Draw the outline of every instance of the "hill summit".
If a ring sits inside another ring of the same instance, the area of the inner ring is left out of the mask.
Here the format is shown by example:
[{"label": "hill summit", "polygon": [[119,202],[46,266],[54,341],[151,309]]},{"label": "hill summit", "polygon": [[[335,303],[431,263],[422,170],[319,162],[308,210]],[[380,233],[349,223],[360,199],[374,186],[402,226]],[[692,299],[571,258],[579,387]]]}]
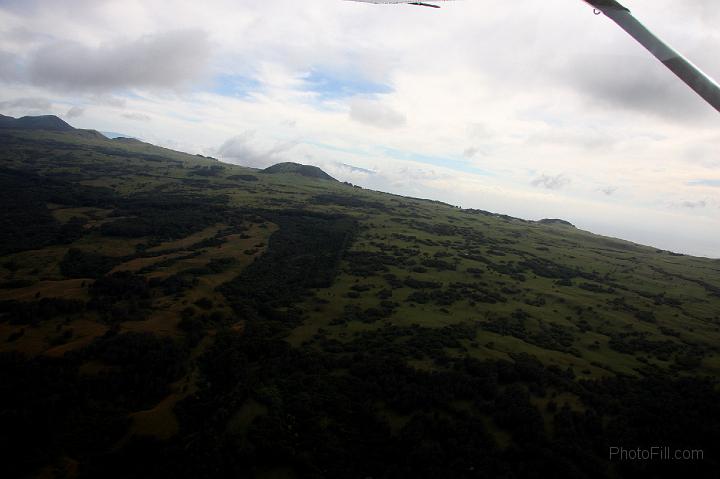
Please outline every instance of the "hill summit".
[{"label": "hill summit", "polygon": [[329,175],[318,167],[290,162],[285,162],[274,165],[263,170],[263,173],[272,174],[290,173],[308,177],[328,180],[337,181],[337,180]]},{"label": "hill summit", "polygon": [[53,115],[37,116],[26,116],[18,119],[8,116],[0,115],[0,128],[9,129],[23,129],[36,130],[59,131],[71,131],[75,130],[73,127],[58,117]]},{"label": "hill summit", "polygon": [[543,219],[538,222],[538,223],[548,225],[559,225],[566,226],[574,228],[577,228],[573,224],[565,220],[559,219]]}]

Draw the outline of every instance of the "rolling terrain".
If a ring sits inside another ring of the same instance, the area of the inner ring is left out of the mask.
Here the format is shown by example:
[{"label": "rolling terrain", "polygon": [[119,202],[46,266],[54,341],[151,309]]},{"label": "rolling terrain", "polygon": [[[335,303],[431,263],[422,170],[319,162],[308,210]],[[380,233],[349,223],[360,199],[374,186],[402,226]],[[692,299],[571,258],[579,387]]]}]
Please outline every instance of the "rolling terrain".
[{"label": "rolling terrain", "polygon": [[[0,467],[3,477],[611,477],[713,477],[720,466],[720,260],[684,256],[582,231],[561,220],[527,221],[493,213],[371,191],[334,180],[317,168],[287,163],[261,171],[156,147],[133,139],[109,139],[94,131],[73,129],[55,117],[15,120],[3,116],[0,120],[0,396],[0,447],[8,456]],[[610,462],[607,448],[656,446],[703,449],[704,460],[692,463]]]}]

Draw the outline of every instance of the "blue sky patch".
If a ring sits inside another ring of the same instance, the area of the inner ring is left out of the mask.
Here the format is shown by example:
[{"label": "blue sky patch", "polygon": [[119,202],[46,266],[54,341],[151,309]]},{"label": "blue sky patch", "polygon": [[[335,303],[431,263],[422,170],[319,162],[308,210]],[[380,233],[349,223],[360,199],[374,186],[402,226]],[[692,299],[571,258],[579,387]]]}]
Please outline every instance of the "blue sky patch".
[{"label": "blue sky patch", "polygon": [[720,187],[720,179],[701,179],[699,180],[695,180],[688,183],[691,186],[701,186]]},{"label": "blue sky patch", "polygon": [[209,91],[218,95],[239,98],[249,98],[251,93],[261,90],[262,84],[256,79],[249,77],[237,75],[218,75],[213,80]]},{"label": "blue sky patch", "polygon": [[433,165],[467,173],[485,176],[496,176],[492,173],[475,167],[466,160],[462,160],[453,158],[445,157],[432,156],[398,150],[390,148],[381,148],[386,155],[396,159]]},{"label": "blue sky patch", "polygon": [[345,148],[325,143],[309,140],[307,140],[303,143],[313,146],[331,151],[345,153],[357,156],[369,156],[369,154],[366,150],[358,148]]},{"label": "blue sky patch", "polygon": [[360,95],[371,95],[392,93],[393,88],[385,84],[369,81],[359,77],[348,76],[320,70],[313,70],[304,80],[306,85],[305,90],[319,94],[320,100],[332,100]]}]

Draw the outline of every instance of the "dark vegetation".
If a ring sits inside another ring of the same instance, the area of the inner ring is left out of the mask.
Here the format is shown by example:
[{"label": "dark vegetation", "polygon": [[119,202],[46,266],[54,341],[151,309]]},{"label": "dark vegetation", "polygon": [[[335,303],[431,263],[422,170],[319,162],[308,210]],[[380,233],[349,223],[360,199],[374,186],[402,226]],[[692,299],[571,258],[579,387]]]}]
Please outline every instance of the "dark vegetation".
[{"label": "dark vegetation", "polygon": [[114,322],[143,319],[148,306],[151,293],[148,283],[144,277],[128,272],[122,272],[103,277],[94,282],[90,290],[91,299],[88,305],[91,309],[98,311],[105,320]]},{"label": "dark vegetation", "polygon": [[252,175],[233,175],[228,177],[229,180],[233,180],[251,182],[255,182],[259,181],[257,177]]},{"label": "dark vegetation", "polygon": [[[477,210],[461,210],[440,203],[381,195],[327,180],[321,171],[286,163],[268,171],[298,174],[292,181],[198,157],[181,156],[137,142],[101,140],[87,132],[24,134],[0,131],[0,295],[0,356],[0,477],[134,478],[138,477],[485,478],[716,477],[720,466],[720,396],[717,374],[720,282],[716,262],[678,256],[564,228],[560,229]],[[609,446],[658,447],[703,449],[705,460],[689,463],[607,462]],[[138,433],[134,426],[140,415],[164,424],[171,416],[178,429],[168,436]],[[87,337],[80,319],[100,323],[101,331]],[[218,225],[218,231],[193,242],[184,238]],[[49,351],[60,344],[65,355],[50,358]],[[162,321],[170,304],[178,317]],[[142,264],[127,270],[116,267],[138,260]],[[78,216],[52,214],[71,207]],[[70,283],[67,298],[56,286]],[[559,219],[539,222],[566,225]]]},{"label": "dark vegetation", "polygon": [[[462,330],[438,334],[423,329],[363,335],[342,354],[304,352],[289,347],[284,341],[269,338],[264,329],[252,327],[244,335],[222,334],[202,358],[201,368],[204,379],[200,391],[177,406],[182,425],[196,434],[164,443],[142,439],[112,455],[93,458],[86,471],[90,476],[101,471],[115,477],[171,474],[176,477],[211,477],[245,476],[267,467],[291,467],[302,477],[604,477],[611,472],[604,461],[608,444],[630,443],[649,446],[659,442],[680,448],[701,444],[713,449],[720,446],[718,427],[720,396],[709,381],[651,376],[641,379],[625,377],[596,381],[576,381],[571,372],[545,366],[530,355],[515,355],[511,361],[446,360],[446,368],[439,372],[423,372],[407,366],[404,360],[413,349],[427,351],[427,345],[439,341],[451,344],[464,336]],[[714,459],[688,465],[626,463],[617,471],[627,477],[675,477],[681,471],[694,477],[710,477],[719,465]],[[546,431],[541,414],[531,401],[531,397],[552,398],[563,392],[574,395],[587,405],[582,413],[561,402],[550,413],[553,435]],[[255,418],[247,431],[236,431],[228,427],[234,415],[248,399],[264,405],[267,412]],[[483,416],[513,436],[511,447],[499,447]],[[370,405],[380,403],[388,413],[406,418],[401,427],[394,427]],[[409,350],[387,350],[386,343],[410,333]],[[473,412],[455,406],[459,401],[477,405]],[[337,370],[347,370],[345,375],[332,374]],[[161,463],[150,458],[166,458]]]},{"label": "dark vegetation", "polygon": [[141,196],[133,197],[125,200],[122,207],[113,212],[113,216],[120,217],[117,220],[104,224],[102,228],[102,234],[113,237],[132,238],[150,237],[157,242],[167,240],[178,239],[189,235],[221,221],[235,220],[239,217],[233,212],[229,212],[226,206],[227,198],[221,197],[203,198],[191,195],[164,195],[151,197]]},{"label": "dark vegetation", "polygon": [[352,208],[365,208],[386,211],[390,211],[390,209],[384,204],[380,202],[370,201],[366,201],[356,197],[333,194],[321,194],[312,198],[312,202],[319,205],[335,205]]},{"label": "dark vegetation", "polygon": [[29,302],[12,300],[0,302],[0,322],[8,322],[12,324],[35,325],[45,321],[60,317],[67,317],[84,311],[86,306],[83,301],[62,299],[58,298],[44,298],[37,301]]},{"label": "dark vegetation", "polygon": [[[123,437],[129,425],[127,413],[151,406],[168,393],[167,383],[179,377],[185,366],[186,351],[171,340],[159,338],[154,335],[129,333],[123,334],[109,333],[84,350],[60,359],[37,358],[33,359],[14,353],[0,353],[0,411],[3,427],[0,433],[0,446],[6,458],[0,468],[3,477],[24,477],[29,473],[37,472],[40,466],[54,463],[65,455],[80,457],[100,457]],[[78,373],[79,365],[88,360],[101,362],[107,367],[100,374],[89,376]]]},{"label": "dark vegetation", "polygon": [[108,190],[83,186],[40,176],[34,173],[0,167],[0,204],[4,205],[0,212],[0,255],[26,250],[35,249],[52,244],[63,244],[70,243],[83,235],[83,224],[78,220],[62,225],[55,220],[46,203],[57,203],[72,206],[88,206],[107,207],[112,204],[113,194]]},{"label": "dark vegetation", "polygon": [[281,228],[271,238],[268,252],[245,269],[242,274],[232,281],[223,285],[220,290],[238,313],[250,319],[265,319],[273,322],[298,321],[291,312],[282,312],[277,308],[290,306],[299,300],[309,288],[329,287],[338,271],[339,263],[355,232],[356,226],[354,219],[336,215],[324,215],[295,211],[287,211],[267,215]]},{"label": "dark vegetation", "polygon": [[70,248],[60,263],[60,272],[67,278],[90,278],[95,279],[101,277],[110,271],[115,266],[123,261],[122,258],[117,258],[105,256],[100,254],[75,248]]}]

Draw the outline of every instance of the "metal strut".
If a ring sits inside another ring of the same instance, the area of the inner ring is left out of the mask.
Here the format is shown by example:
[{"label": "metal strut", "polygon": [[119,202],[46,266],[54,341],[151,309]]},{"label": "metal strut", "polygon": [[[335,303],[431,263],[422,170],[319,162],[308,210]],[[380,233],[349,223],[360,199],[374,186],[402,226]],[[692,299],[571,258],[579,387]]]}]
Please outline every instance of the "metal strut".
[{"label": "metal strut", "polygon": [[720,85],[696,66],[656,36],[631,14],[630,10],[623,6],[615,0],[583,0],[594,7],[596,14],[603,13],[617,24],[655,56],[660,61],[715,109],[720,113]]}]

